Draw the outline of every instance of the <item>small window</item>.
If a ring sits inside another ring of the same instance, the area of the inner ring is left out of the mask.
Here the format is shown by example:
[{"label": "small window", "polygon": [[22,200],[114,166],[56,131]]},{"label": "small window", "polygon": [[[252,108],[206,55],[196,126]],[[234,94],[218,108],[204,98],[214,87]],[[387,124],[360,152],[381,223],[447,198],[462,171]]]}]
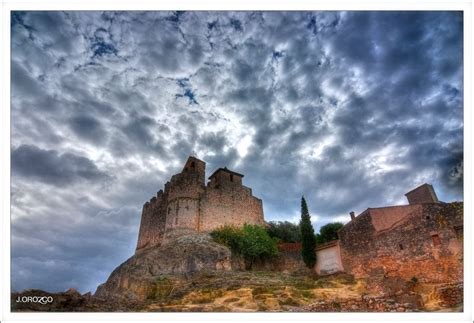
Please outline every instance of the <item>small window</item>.
[{"label": "small window", "polygon": [[402,244],[399,244],[399,248],[400,250],[404,250],[404,248]]},{"label": "small window", "polygon": [[230,181],[233,182],[233,174],[230,174]]},{"label": "small window", "polygon": [[171,212],[171,207],[169,207],[168,210],[168,216]]},{"label": "small window", "polygon": [[193,162],[195,161],[191,162],[190,166],[192,170],[193,169],[195,168],[195,162]]},{"label": "small window", "polygon": [[426,218],[426,220],[430,220],[432,218],[428,215],[424,218]]},{"label": "small window", "polygon": [[439,235],[437,234],[435,234],[431,236],[432,238],[433,244],[434,246],[438,246],[441,245],[441,241]]}]

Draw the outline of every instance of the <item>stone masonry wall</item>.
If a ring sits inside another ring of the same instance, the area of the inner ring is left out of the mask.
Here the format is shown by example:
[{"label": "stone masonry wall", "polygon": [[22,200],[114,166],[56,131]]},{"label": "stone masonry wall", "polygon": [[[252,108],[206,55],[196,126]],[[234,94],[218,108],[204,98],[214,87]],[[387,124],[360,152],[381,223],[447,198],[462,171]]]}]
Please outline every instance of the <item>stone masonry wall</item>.
[{"label": "stone masonry wall", "polygon": [[166,219],[166,231],[177,229],[191,229],[196,230],[198,229],[199,213],[199,198],[189,198],[181,197],[173,200],[168,203],[168,209]]},{"label": "stone masonry wall", "polygon": [[[137,246],[137,250],[159,245],[161,244],[166,236],[167,231],[183,228],[197,230],[199,215],[199,199],[204,189],[204,168],[201,161],[194,160],[190,158],[186,164],[182,172],[173,176],[165,185],[165,190],[158,192],[157,197],[152,198],[149,202],[145,203],[143,210]],[[189,165],[193,160],[197,164],[194,168],[190,168]]]},{"label": "stone masonry wall", "polygon": [[166,195],[160,190],[157,194],[157,196],[152,198],[149,202],[146,202],[143,208],[139,232],[139,236],[137,244],[137,250],[156,245],[160,243],[164,233],[166,217],[165,209],[166,205]]},{"label": "stone masonry wall", "polygon": [[[381,225],[377,218],[381,213],[369,209],[342,228],[339,232],[341,254],[344,270],[349,273],[354,274],[356,278],[374,276],[382,274],[388,277],[402,277],[407,280],[415,277],[421,282],[458,282],[463,280],[463,262],[462,233],[463,205],[461,201],[452,203],[437,203],[412,206],[406,206],[406,217],[393,216],[397,219],[391,226]],[[393,209],[400,214],[401,209]],[[388,211],[386,207],[385,216]]]},{"label": "stone masonry wall", "polygon": [[201,199],[200,231],[210,231],[224,225],[242,226],[246,223],[251,224],[257,224],[264,225],[262,201],[251,195],[251,190],[237,183],[229,182],[221,182],[218,188],[208,185]]}]

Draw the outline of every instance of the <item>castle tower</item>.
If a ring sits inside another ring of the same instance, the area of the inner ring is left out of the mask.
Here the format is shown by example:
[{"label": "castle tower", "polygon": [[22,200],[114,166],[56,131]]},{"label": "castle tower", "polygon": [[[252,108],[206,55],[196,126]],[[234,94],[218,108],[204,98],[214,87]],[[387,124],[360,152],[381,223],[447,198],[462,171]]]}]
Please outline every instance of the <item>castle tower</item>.
[{"label": "castle tower", "polygon": [[197,174],[198,181],[203,185],[205,184],[205,171],[206,163],[203,161],[196,158],[197,157],[190,156],[186,162],[181,173],[193,173]]},{"label": "castle tower", "polygon": [[194,157],[190,156],[182,169],[181,173],[172,176],[171,180],[165,186],[165,192],[167,195],[166,220],[166,226],[165,233],[178,230],[199,230],[200,197],[205,188],[205,162]]},{"label": "castle tower", "polygon": [[405,194],[406,197],[410,205],[414,204],[435,203],[439,203],[439,201],[435,192],[432,186],[432,185],[426,183],[416,188]]},{"label": "castle tower", "polygon": [[236,185],[242,185],[242,179],[244,175],[238,173],[230,170],[225,167],[224,168],[220,168],[215,171],[209,178],[210,182],[209,182],[208,186],[215,188],[218,187],[222,187],[222,186],[235,184]]},{"label": "castle tower", "polygon": [[245,186],[241,183],[244,175],[230,170],[225,167],[216,170],[210,177],[204,194],[201,199],[200,228],[201,231],[211,231],[223,225],[228,225],[240,227],[246,224],[252,224],[265,225],[263,210],[262,200],[253,196],[251,188]]}]

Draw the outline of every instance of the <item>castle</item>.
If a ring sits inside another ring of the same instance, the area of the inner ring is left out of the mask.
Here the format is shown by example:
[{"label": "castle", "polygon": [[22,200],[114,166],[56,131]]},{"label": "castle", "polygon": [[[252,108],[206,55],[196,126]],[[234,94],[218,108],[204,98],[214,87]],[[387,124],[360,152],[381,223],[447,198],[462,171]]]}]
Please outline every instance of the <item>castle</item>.
[{"label": "castle", "polygon": [[263,213],[262,200],[253,196],[251,188],[242,185],[243,175],[225,168],[220,168],[212,173],[206,186],[205,179],[205,173],[206,163],[190,155],[181,172],[172,176],[170,180],[165,185],[163,190],[158,191],[157,195],[144,204],[142,213],[136,253],[147,248],[160,245],[169,238],[181,234],[193,232],[209,232],[223,225],[243,226],[245,223],[261,225],[265,224]]}]

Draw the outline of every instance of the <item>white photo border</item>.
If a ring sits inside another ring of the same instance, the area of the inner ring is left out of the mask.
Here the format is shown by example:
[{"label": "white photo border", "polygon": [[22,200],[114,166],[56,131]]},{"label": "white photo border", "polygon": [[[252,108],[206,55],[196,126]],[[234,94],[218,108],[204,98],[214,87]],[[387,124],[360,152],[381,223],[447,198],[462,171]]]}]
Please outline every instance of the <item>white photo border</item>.
[{"label": "white photo border", "polygon": [[[82,321],[86,322],[154,320],[165,321],[237,321],[241,320],[258,321],[319,321],[388,321],[392,322],[401,321],[405,322],[414,321],[473,321],[472,310],[472,217],[474,213],[473,202],[473,176],[471,168],[474,164],[472,147],[474,134],[472,128],[473,124],[472,99],[472,1],[358,1],[330,1],[320,2],[299,0],[271,1],[232,0],[228,1],[192,0],[142,1],[132,2],[124,0],[106,1],[83,0],[55,1],[31,1],[27,2],[2,0],[1,37],[1,69],[2,73],[0,111],[0,200],[2,231],[0,243],[2,260],[1,271],[1,297],[0,320],[20,322],[25,321]],[[437,11],[452,10],[463,11],[464,17],[464,166],[464,312],[460,313],[23,313],[11,312],[10,245],[10,88],[10,71],[11,11],[17,10],[71,10],[94,11],[108,10],[113,11],[145,10],[234,11],[298,11],[334,10],[377,11],[408,10]]]}]

